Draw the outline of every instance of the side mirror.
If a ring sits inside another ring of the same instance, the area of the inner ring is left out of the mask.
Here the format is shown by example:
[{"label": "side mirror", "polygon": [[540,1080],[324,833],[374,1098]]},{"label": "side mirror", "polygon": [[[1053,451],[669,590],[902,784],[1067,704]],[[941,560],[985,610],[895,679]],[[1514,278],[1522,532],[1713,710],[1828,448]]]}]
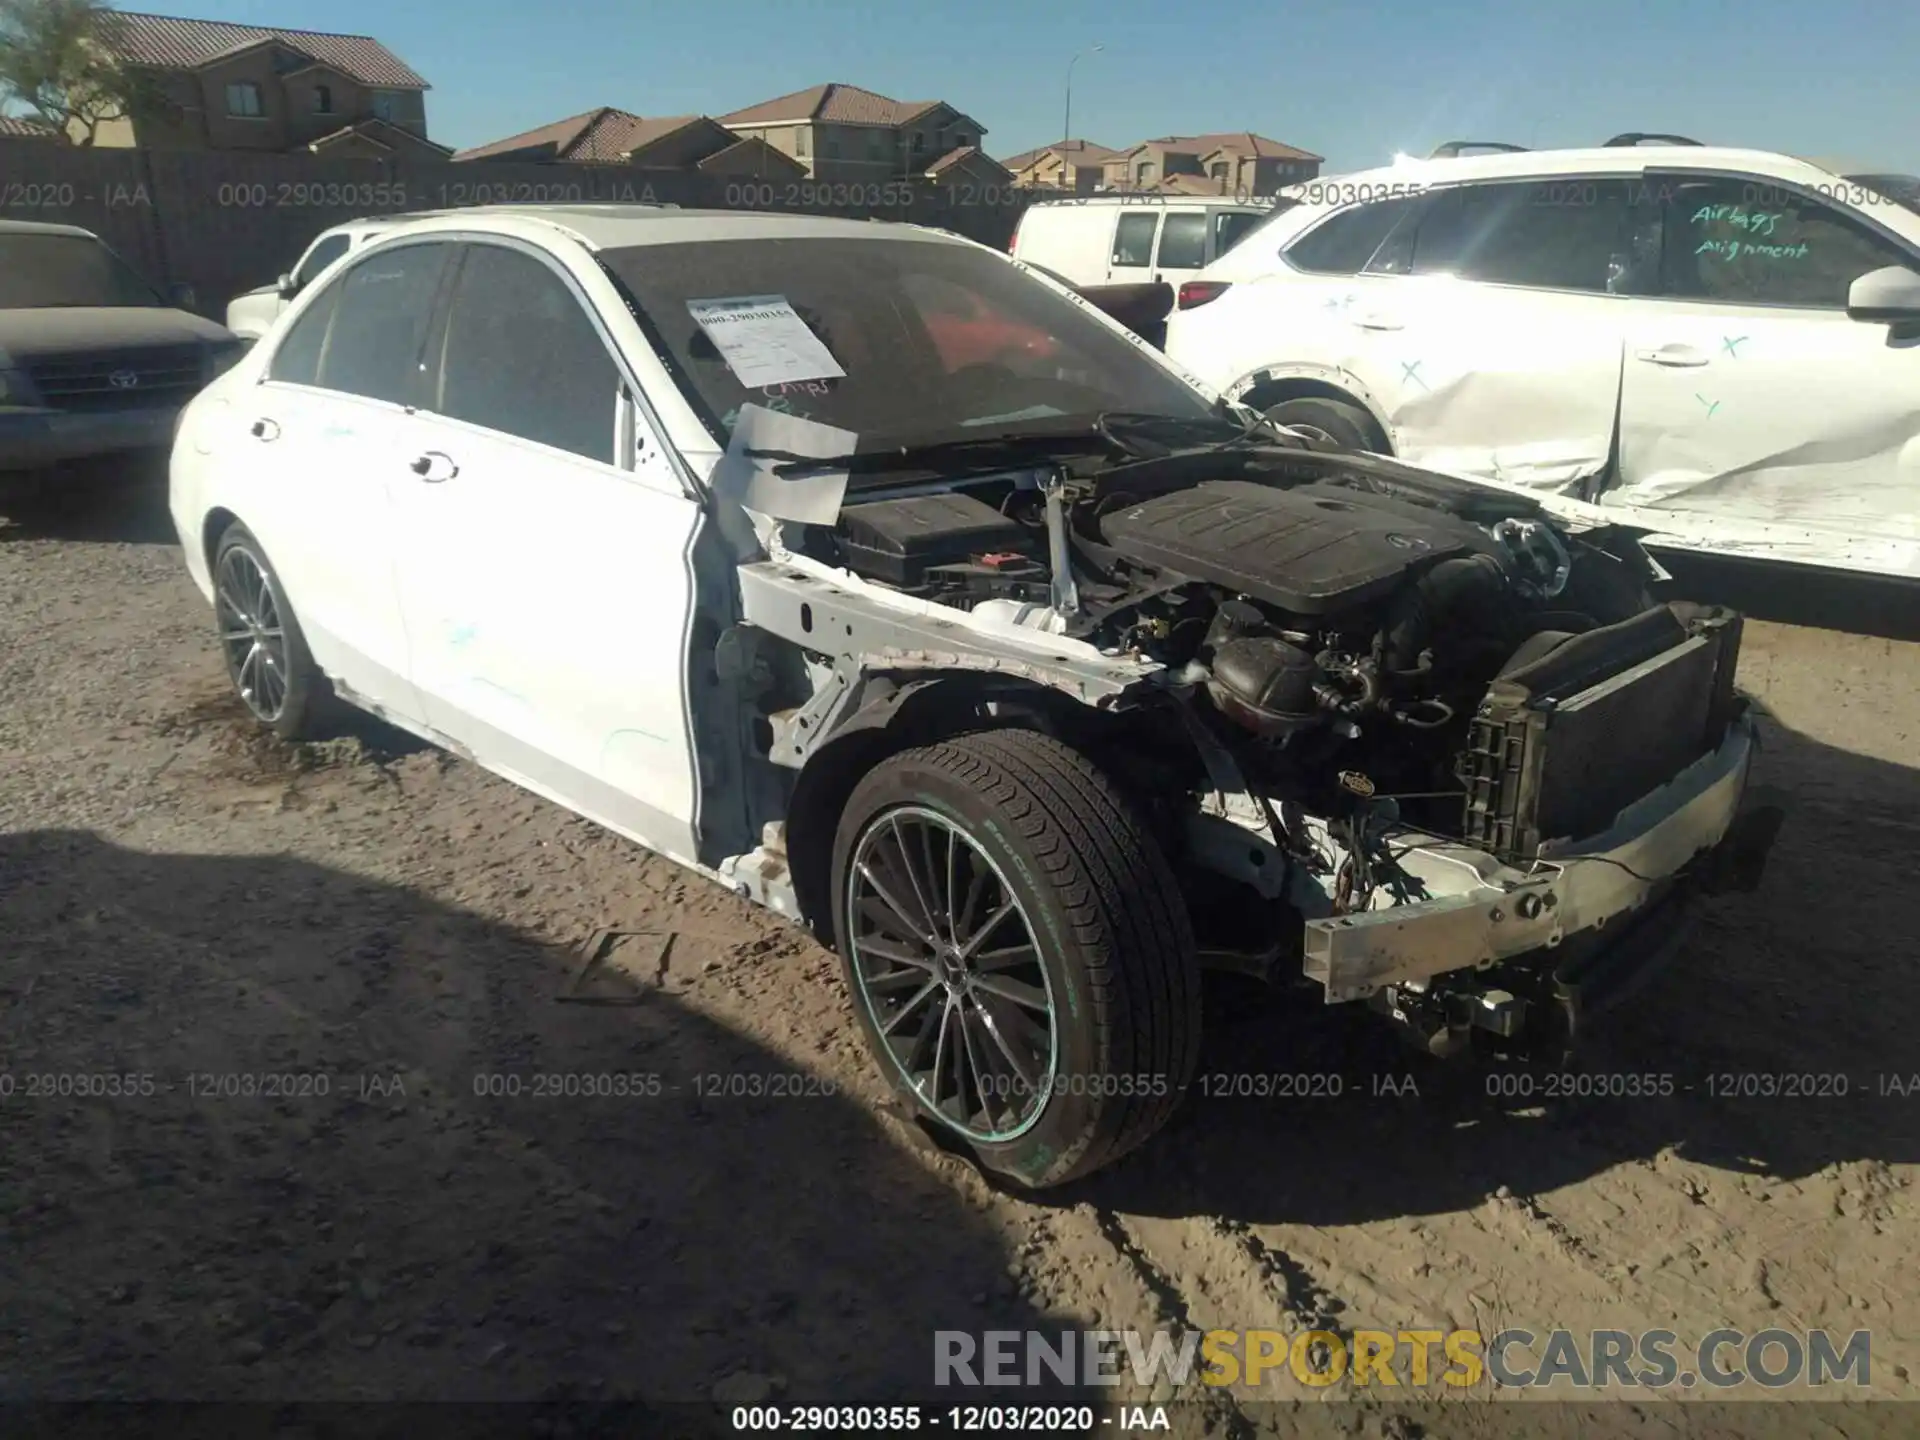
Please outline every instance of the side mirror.
[{"label": "side mirror", "polygon": [[193,287],[183,282],[174,282],[167,287],[167,299],[174,308],[192,310],[196,307],[197,297]]},{"label": "side mirror", "polygon": [[298,292],[298,285],[294,277],[290,273],[280,275],[276,283],[277,293],[281,299],[292,299]]},{"label": "side mirror", "polygon": [[1862,275],[1853,282],[1849,291],[1847,313],[1850,319],[1870,323],[1910,325],[1920,321],[1920,274],[1901,266],[1888,266]]}]

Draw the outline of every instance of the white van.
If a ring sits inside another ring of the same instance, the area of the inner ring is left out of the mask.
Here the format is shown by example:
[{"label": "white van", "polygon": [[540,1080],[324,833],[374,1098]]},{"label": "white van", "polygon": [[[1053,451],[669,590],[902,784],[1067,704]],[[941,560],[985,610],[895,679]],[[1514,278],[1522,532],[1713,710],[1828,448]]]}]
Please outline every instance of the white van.
[{"label": "white van", "polygon": [[228,303],[227,327],[249,344],[262,338],[297,295],[335,261],[414,215],[393,215],[358,219],[328,228],[317,237],[290,270],[273,283],[247,292]]},{"label": "white van", "polygon": [[1276,198],[1242,200],[1138,193],[1037,202],[1022,214],[1009,249],[1015,259],[1048,269],[1077,286],[1179,283],[1226,252],[1250,229],[1291,201]]}]

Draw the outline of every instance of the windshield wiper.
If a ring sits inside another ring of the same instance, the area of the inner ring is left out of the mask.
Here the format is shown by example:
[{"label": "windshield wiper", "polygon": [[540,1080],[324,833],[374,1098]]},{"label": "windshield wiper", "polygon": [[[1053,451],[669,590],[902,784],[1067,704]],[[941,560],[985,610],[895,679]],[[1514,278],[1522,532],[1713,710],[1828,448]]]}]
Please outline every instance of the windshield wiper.
[{"label": "windshield wiper", "polygon": [[975,469],[998,458],[1025,462],[1067,448],[1097,447],[1109,442],[1093,423],[1083,423],[1070,429],[971,437],[863,451],[828,457],[811,457],[780,450],[750,449],[743,452],[751,458],[775,461],[774,473],[786,477],[840,470],[867,472],[922,467],[935,471]]},{"label": "windshield wiper", "polygon": [[[1181,449],[1217,450],[1244,445],[1289,445],[1294,443],[1276,431],[1262,414],[1244,422],[1225,413],[1200,416],[1173,416],[1154,412],[1106,411],[1097,418],[1096,429],[1116,448],[1138,459],[1158,458]],[[1141,441],[1146,440],[1151,449],[1142,448]]]}]

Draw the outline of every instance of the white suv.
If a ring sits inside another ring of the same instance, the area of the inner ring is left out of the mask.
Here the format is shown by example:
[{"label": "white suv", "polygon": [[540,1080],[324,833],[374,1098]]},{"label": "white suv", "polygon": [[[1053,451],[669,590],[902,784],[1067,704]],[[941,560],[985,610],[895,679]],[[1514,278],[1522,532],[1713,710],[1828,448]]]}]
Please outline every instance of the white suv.
[{"label": "white suv", "polygon": [[1437,469],[1592,500],[1671,543],[1861,570],[1920,576],[1920,180],[1890,175],[1851,176],[1778,154],[1622,137],[1597,149],[1438,156],[1294,188],[1299,200],[1183,287],[1167,333],[1169,356],[1206,382],[1288,424]]}]

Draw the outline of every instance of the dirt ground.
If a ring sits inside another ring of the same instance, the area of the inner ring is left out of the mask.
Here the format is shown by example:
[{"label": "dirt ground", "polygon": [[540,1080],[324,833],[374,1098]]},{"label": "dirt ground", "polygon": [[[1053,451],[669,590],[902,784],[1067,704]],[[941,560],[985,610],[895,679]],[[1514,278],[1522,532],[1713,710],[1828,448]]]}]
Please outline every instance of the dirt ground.
[{"label": "dirt ground", "polygon": [[[1920,1098],[1879,1091],[1919,1071],[1920,645],[1775,624],[1750,626],[1742,680],[1768,707],[1764,775],[1792,808],[1762,892],[1709,910],[1684,959],[1596,1039],[1589,1072],[1673,1075],[1669,1098],[1490,1099],[1486,1070],[1443,1072],[1349,1013],[1214,991],[1204,1069],[1209,1075],[1326,1072],[1344,1077],[1338,1099],[1193,1098],[1155,1144],[1109,1173],[1040,1202],[1003,1195],[884,1111],[829,954],[724,892],[476,769],[378,728],[296,751],[257,740],[228,699],[203,604],[186,579],[159,496],[134,492],[0,536],[0,1398],[879,1400],[930,1384],[934,1331],[1088,1327],[1567,1328],[1872,1330],[1872,1399],[1913,1401],[1920,1358]],[[1205,1394],[1178,1418],[1217,1433],[1490,1434],[1514,1408],[1276,1388]],[[1527,1433],[1914,1434],[1909,1405],[1721,1419],[1640,1393],[1589,1414],[1533,1406]],[[1846,1075],[1845,1096],[1716,1098],[1710,1075]],[[606,927],[675,938],[628,941],[568,1004],[586,937]],[[562,1074],[616,1094],[532,1093]]]}]

